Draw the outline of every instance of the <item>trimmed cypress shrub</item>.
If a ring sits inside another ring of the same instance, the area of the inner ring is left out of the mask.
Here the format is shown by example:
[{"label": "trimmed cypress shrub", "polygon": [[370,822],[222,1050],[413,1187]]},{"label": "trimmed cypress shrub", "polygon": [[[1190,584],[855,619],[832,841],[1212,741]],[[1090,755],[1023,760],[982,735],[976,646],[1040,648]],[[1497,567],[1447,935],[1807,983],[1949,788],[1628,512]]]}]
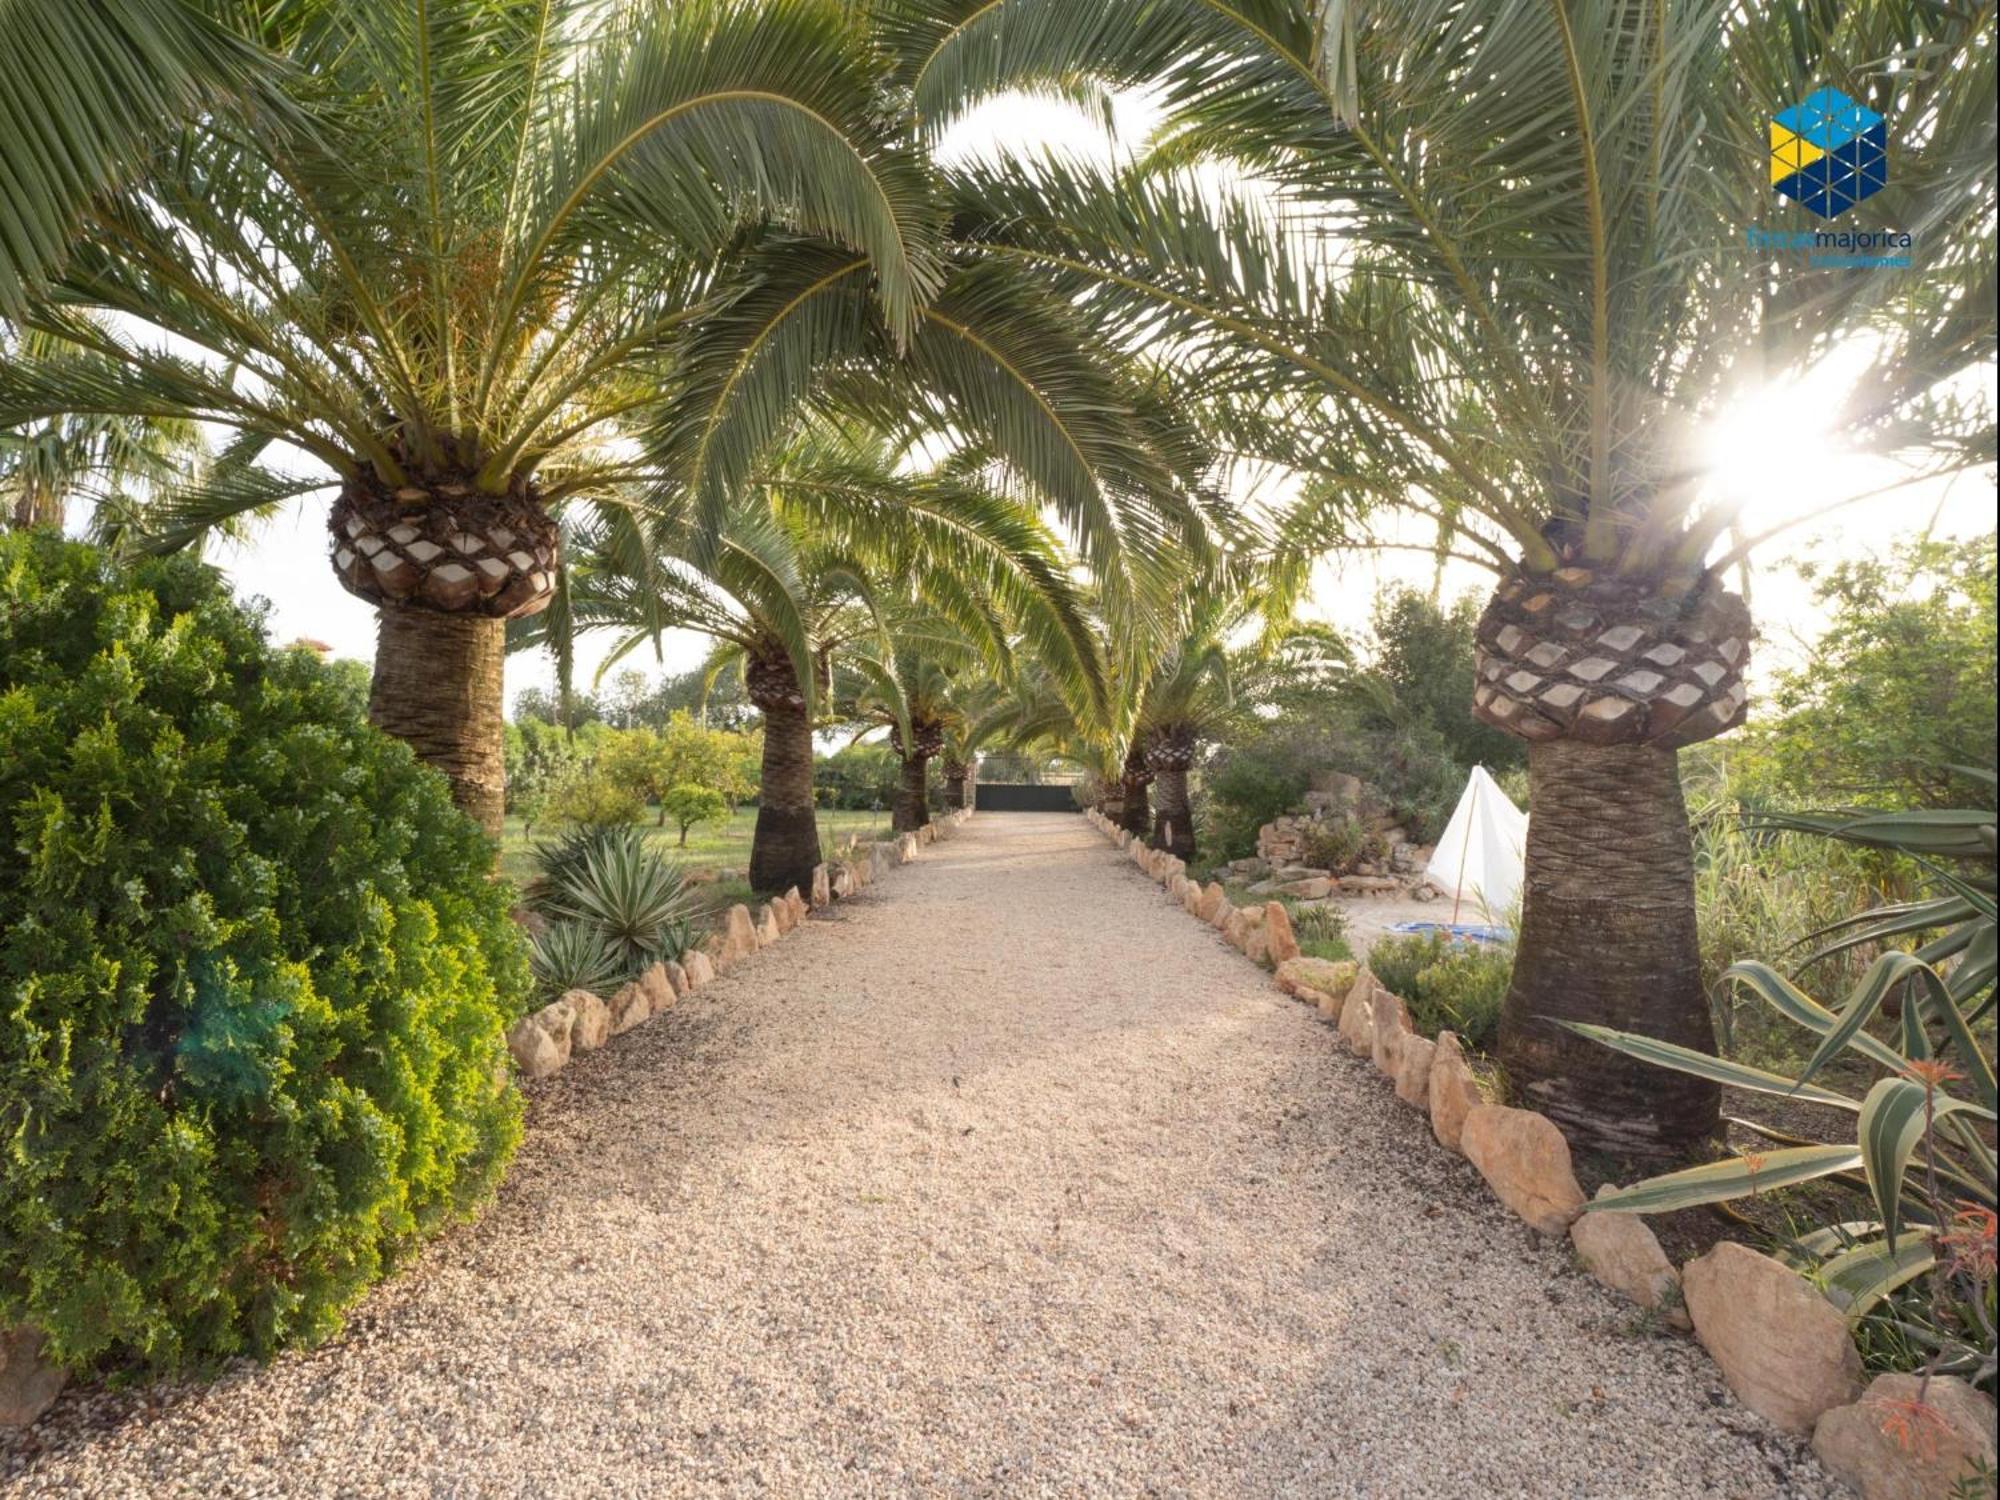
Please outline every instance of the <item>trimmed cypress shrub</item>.
[{"label": "trimmed cypress shrub", "polygon": [[258,615],[234,603],[212,570],[185,558],[114,569],[98,551],[45,533],[0,536],[0,1326],[25,1319],[46,1330],[51,1355],[72,1367],[169,1369],[323,1339],[354,1300],[429,1231],[477,1206],[495,1184],[519,1135],[519,1100],[506,1081],[503,1029],[529,992],[525,952],[483,834],[451,805],[445,781],[368,723],[351,681],[302,650],[273,650]]}]

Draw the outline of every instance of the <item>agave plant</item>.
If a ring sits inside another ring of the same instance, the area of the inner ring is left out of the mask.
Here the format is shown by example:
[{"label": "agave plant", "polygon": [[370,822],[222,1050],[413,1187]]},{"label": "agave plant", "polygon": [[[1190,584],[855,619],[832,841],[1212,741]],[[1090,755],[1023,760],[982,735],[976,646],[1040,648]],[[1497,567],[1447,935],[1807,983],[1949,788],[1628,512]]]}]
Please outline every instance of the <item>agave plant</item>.
[{"label": "agave plant", "polygon": [[[1996,813],[1989,809],[1916,809],[1885,812],[1770,814],[1757,821],[1771,827],[1821,834],[1844,842],[1904,855],[1921,862],[1932,875],[1933,890],[1917,899],[1882,904],[1821,929],[1802,940],[1832,939],[1812,953],[1800,967],[1864,944],[1932,934],[1916,951],[1916,957],[1940,967],[1949,995],[1970,1022],[1978,1022],[1994,1005],[1996,970]],[[1959,768],[1965,774],[1994,785],[1993,772]]]},{"label": "agave plant", "polygon": [[627,970],[615,945],[593,926],[578,922],[560,922],[532,940],[530,951],[531,969],[541,995],[552,998],[575,988],[603,992],[624,980]]},{"label": "agave plant", "polygon": [[686,925],[695,911],[695,901],[678,867],[649,848],[644,831],[630,827],[606,830],[576,848],[575,857],[550,872],[545,905],[562,923],[580,925],[603,939],[619,966],[619,977],[627,977],[654,962],[677,956],[686,946]]},{"label": "agave plant", "polygon": [[[1572,1021],[1571,1030],[1632,1058],[1731,1087],[1822,1104],[1857,1116],[1853,1143],[1791,1143],[1651,1178],[1595,1199],[1587,1210],[1658,1213],[1746,1197],[1833,1177],[1863,1190],[1871,1217],[1834,1223],[1796,1238],[1788,1250],[1856,1324],[1874,1315],[1879,1303],[1921,1276],[1942,1277],[1952,1295],[1932,1299],[1956,1310],[1950,1331],[1898,1322],[1900,1330],[1935,1349],[1934,1370],[1991,1380],[1993,1370],[1991,1226],[1996,1208],[1996,1161],[1985,1132],[1997,1109],[1995,1070],[1935,967],[1910,954],[1889,951],[1873,964],[1837,1012],[1825,1008],[1767,964],[1742,961],[1725,972],[1725,983],[1741,985],[1820,1039],[1799,1076],[1787,1077],[1644,1036]],[[1886,1072],[1861,1098],[1812,1080],[1845,1051]],[[1886,995],[1901,985],[1910,988],[1893,1045],[1864,1029]],[[1742,1121],[1774,1143],[1791,1139]],[[1984,1234],[1983,1249],[1965,1242]]]}]

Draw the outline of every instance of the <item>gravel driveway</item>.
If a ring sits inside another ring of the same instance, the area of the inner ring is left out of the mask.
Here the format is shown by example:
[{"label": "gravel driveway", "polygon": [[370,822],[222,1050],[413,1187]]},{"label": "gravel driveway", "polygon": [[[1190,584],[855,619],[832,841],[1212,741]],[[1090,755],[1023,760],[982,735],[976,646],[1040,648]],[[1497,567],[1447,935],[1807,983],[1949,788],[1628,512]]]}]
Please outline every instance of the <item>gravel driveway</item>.
[{"label": "gravel driveway", "polygon": [[0,1491],[18,1495],[881,1496],[1760,1496],[1837,1494],[1806,1451],[1737,1405],[1695,1345],[1657,1336],[1488,1199],[1476,1176],[1320,1024],[1069,815],[991,814],[666,1016],[532,1089],[528,1138],[496,1205],[367,1300],[335,1344],[211,1384],[68,1395],[26,1439],[0,1448]]}]

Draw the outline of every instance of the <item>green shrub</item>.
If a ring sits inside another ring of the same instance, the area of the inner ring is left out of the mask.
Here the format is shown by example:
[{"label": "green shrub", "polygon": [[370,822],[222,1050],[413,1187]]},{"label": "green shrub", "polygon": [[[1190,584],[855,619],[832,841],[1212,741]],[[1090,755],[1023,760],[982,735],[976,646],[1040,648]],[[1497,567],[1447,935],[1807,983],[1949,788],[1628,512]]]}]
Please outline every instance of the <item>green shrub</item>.
[{"label": "green shrub", "polygon": [[1452,945],[1441,932],[1424,932],[1380,939],[1371,949],[1368,960],[1369,968],[1382,985],[1406,1001],[1411,1001],[1420,972],[1442,960]]},{"label": "green shrub", "polygon": [[543,816],[549,821],[585,828],[611,828],[632,824],[640,818],[646,808],[641,795],[629,782],[621,780],[600,766],[579,766],[563,778],[549,793]]},{"label": "green shrub", "polygon": [[1258,829],[1299,805],[1310,783],[1310,771],[1320,758],[1285,727],[1275,726],[1260,735],[1226,747],[1204,777],[1197,845],[1207,857],[1222,862],[1255,854]]},{"label": "green shrub", "polygon": [[1486,1050],[1497,1040],[1499,1013],[1509,984],[1513,958],[1509,951],[1451,939],[1439,931],[1381,939],[1369,953],[1369,966],[1378,981],[1406,1002],[1415,1029],[1429,1037],[1449,1028],[1475,1049]]},{"label": "green shrub", "polygon": [[1301,862],[1307,866],[1339,873],[1347,872],[1362,856],[1365,836],[1359,824],[1350,818],[1340,818],[1331,821],[1315,823],[1303,830],[1300,839]]},{"label": "green shrub", "polygon": [[727,817],[728,805],[722,792],[706,786],[684,783],[670,788],[662,797],[662,816],[678,828],[678,844],[684,848],[690,829],[700,823],[718,821]]},{"label": "green shrub", "polygon": [[115,573],[96,551],[46,534],[0,537],[0,1140],[0,1325],[26,1318],[46,1330],[52,1355],[70,1367],[127,1363],[160,1370],[321,1339],[337,1329],[342,1311],[425,1233],[470,1210],[491,1190],[519,1134],[518,1098],[504,1086],[503,1028],[528,994],[526,950],[492,870],[492,846],[451,804],[445,782],[365,721],[350,689],[306,652],[271,650],[257,616],[234,604],[212,571],[184,558]]},{"label": "green shrub", "polygon": [[1413,985],[1414,997],[1410,999],[1413,1024],[1426,1035],[1434,1036],[1441,1030],[1451,1029],[1469,1046],[1486,1052],[1497,1042],[1501,1009],[1509,986],[1512,964],[1508,954],[1471,945],[1453,944],[1443,957],[1418,972]]}]

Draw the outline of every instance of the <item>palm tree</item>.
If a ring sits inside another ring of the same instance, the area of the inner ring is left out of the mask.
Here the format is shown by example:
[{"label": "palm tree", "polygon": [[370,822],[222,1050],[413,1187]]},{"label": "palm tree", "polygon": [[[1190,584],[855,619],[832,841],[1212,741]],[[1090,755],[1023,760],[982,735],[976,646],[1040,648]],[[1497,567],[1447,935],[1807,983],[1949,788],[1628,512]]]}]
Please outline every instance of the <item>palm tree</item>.
[{"label": "palm tree", "polygon": [[1218,579],[1188,588],[1178,632],[1156,656],[1142,681],[1135,706],[1133,742],[1140,746],[1156,793],[1149,841],[1184,860],[1192,860],[1197,849],[1188,779],[1203,740],[1213,738],[1240,715],[1229,653],[1230,638],[1253,623],[1265,605],[1261,595]]},{"label": "palm tree", "polygon": [[[725,290],[750,224],[820,235],[864,264],[876,312],[893,335],[906,335],[935,278],[935,219],[919,157],[885,111],[868,42],[838,7],[795,0],[603,7],[576,0],[439,0],[406,12],[351,0],[278,11],[247,4],[213,8],[242,49],[264,46],[278,101],[187,111],[77,207],[83,226],[24,319],[100,355],[104,374],[11,368],[0,380],[0,424],[73,414],[199,418],[234,431],[209,475],[156,518],[169,546],[225,517],[332,490],[329,555],[343,586],[382,609],[370,715],[451,778],[459,801],[493,831],[501,816],[500,695],[504,622],[545,608],[561,571],[555,509],[603,495],[624,474],[616,423],[671,378],[686,332]],[[119,28],[132,4],[68,8],[30,2],[8,10],[42,15],[69,46],[149,45]],[[79,311],[119,315],[130,328],[85,321]],[[270,463],[288,444],[307,465]]]},{"label": "palm tree", "polygon": [[[183,420],[123,415],[60,414],[33,424],[0,430],[0,526],[64,528],[76,501],[88,502],[96,532],[103,540],[117,542],[120,522],[144,506],[150,491],[173,483],[199,459],[202,444],[194,424]],[[41,333],[16,334],[0,323],[0,362],[94,363],[95,357]]]},{"label": "palm tree", "polygon": [[[1993,357],[1993,7],[1733,5],[1729,0],[1572,0],[1542,5],[1470,8],[1458,0],[1325,4],[1315,0],[1119,0],[1068,8],[1021,0],[884,0],[919,116],[934,131],[985,90],[1099,79],[1152,88],[1168,116],[1149,163],[1106,177],[1077,166],[1011,167],[964,188],[965,232],[993,259],[1042,270],[1112,340],[1152,346],[1229,445],[1292,465],[1309,483],[1290,535],[1301,551],[1367,543],[1355,520],[1377,506],[1436,520],[1439,550],[1485,559],[1502,577],[1481,627],[1480,717],[1528,741],[1533,800],[1526,905],[1500,1051],[1512,1087],[1583,1144],[1643,1157],[1678,1152],[1717,1125],[1717,1090],[1607,1054],[1556,1023],[1578,1019],[1712,1050],[1709,1011],[1698,981],[1691,855],[1675,753],[1742,720],[1751,620],[1723,579],[1763,538],[1737,534],[1738,507],[1713,497],[1693,436],[1741,393],[1839,347],[1860,378],[1829,427],[1857,445],[1932,451],[1953,465],[1993,461],[1992,413],[1952,401],[1944,383]],[[1868,200],[1867,222],[1910,229],[1912,270],[1808,275],[1798,262],[1736,246],[1737,224],[1760,217],[1803,228],[1804,210],[1773,205],[1767,121],[1828,83],[1889,118],[1897,141],[1888,185]],[[1247,168],[1283,196],[1282,227],[1254,205],[1223,205],[1172,169],[1217,156]]]},{"label": "palm tree", "polygon": [[889,748],[897,755],[901,772],[892,805],[892,829],[898,833],[915,831],[931,822],[928,788],[929,763],[944,752],[950,735],[964,731],[968,715],[960,697],[965,687],[979,684],[983,673],[996,664],[993,641],[980,641],[957,632],[952,625],[910,610],[894,624],[889,651],[856,653],[849,661],[844,716],[872,727],[887,727]]},{"label": "palm tree", "polygon": [[1001,637],[1018,628],[1088,696],[1097,673],[1090,626],[1068,579],[1067,558],[1031,506],[960,472],[908,470],[901,452],[880,435],[857,427],[817,425],[801,432],[742,487],[713,543],[698,525],[638,527],[628,515],[574,537],[572,575],[554,610],[516,632],[518,646],[552,644],[565,664],[576,633],[603,628],[620,632],[603,671],[669,627],[695,629],[718,642],[710,670],[736,669],[763,718],[763,765],[749,879],[760,892],[807,886],[821,856],[813,787],[814,729],[831,712],[837,668],[867,682],[870,664],[895,657],[897,629],[913,590],[937,615]]}]

